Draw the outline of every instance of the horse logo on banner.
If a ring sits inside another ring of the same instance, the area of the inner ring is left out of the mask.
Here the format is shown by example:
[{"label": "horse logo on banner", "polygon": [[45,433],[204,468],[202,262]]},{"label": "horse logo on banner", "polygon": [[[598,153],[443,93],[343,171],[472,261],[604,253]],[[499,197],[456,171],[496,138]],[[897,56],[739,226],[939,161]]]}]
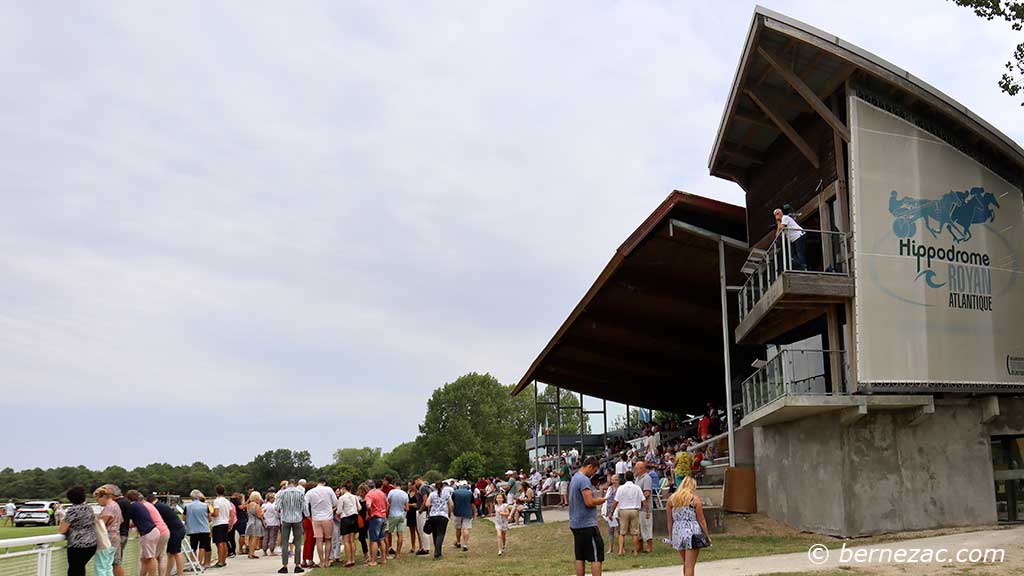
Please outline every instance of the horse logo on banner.
[{"label": "horse logo on banner", "polygon": [[992,207],[999,208],[1000,206],[994,194],[987,192],[981,187],[974,187],[964,191],[953,190],[934,200],[920,199],[908,197],[898,198],[897,191],[892,191],[889,200],[889,211],[894,216],[893,231],[898,238],[910,238],[916,233],[916,221],[923,218],[925,227],[936,239],[944,230],[948,231],[954,242],[961,243],[970,240],[972,236],[970,229],[972,224],[980,224],[994,221],[995,211]]}]

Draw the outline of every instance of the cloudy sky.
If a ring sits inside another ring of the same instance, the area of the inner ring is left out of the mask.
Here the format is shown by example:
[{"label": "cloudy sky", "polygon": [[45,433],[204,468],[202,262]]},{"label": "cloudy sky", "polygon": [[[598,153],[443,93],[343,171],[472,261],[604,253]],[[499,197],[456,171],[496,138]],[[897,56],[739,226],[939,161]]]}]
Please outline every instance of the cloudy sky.
[{"label": "cloudy sky", "polygon": [[[4,415],[0,465],[13,467],[249,461],[257,452],[280,447],[310,450],[319,465],[339,446],[391,446],[414,437],[432,389],[468,371],[490,372],[506,383],[518,379],[627,234],[675,187],[741,204],[739,188],[707,175],[706,161],[754,6],[747,2],[481,2],[117,3],[19,2],[0,7],[0,199],[0,407]],[[994,85],[1020,36],[947,1],[779,2],[769,6],[831,32],[906,68],[951,95],[1019,141],[1024,140],[1021,108]]]}]

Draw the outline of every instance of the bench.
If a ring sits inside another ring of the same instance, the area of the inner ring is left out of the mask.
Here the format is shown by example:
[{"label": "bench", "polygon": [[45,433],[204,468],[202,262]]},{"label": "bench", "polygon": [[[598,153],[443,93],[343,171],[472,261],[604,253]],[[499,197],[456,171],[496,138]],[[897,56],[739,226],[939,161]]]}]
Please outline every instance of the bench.
[{"label": "bench", "polygon": [[531,502],[531,503],[524,507],[521,514],[525,525],[531,523],[531,516],[535,518],[533,522],[540,523],[544,523],[542,511],[542,495],[537,494]]}]

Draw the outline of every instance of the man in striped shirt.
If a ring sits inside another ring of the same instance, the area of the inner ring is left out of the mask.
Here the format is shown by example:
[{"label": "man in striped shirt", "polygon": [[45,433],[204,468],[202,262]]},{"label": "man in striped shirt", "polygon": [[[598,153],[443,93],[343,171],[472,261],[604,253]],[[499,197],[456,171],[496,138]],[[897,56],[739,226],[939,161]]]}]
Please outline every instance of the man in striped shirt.
[{"label": "man in striped shirt", "polygon": [[303,544],[303,518],[308,514],[303,491],[298,488],[295,480],[289,480],[287,488],[278,492],[276,496],[276,507],[278,511],[281,523],[282,561],[282,567],[277,573],[284,574],[288,573],[289,541],[290,534],[294,534],[295,548],[294,573],[301,573],[305,570],[300,566],[301,560],[301,552]]}]

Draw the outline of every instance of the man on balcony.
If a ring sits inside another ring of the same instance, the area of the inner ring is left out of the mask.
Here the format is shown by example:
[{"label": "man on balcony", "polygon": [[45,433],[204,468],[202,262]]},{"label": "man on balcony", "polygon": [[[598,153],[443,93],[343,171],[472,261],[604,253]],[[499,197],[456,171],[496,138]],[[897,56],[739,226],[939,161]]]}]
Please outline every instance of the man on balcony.
[{"label": "man on balcony", "polygon": [[805,233],[802,227],[788,214],[784,214],[780,208],[773,211],[777,227],[777,236],[785,232],[790,248],[790,257],[793,270],[807,270],[805,255]]}]

